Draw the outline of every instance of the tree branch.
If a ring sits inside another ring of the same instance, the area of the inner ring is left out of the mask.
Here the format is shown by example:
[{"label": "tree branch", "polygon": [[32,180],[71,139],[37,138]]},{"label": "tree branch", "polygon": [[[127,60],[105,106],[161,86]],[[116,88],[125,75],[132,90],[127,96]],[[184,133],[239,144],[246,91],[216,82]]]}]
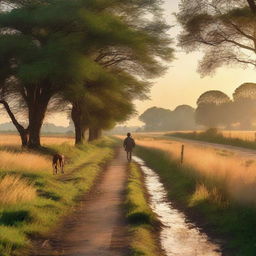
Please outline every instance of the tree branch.
[{"label": "tree branch", "polygon": [[17,120],[10,108],[9,104],[4,100],[0,100],[0,104],[2,104],[6,110],[12,122],[19,132],[20,131],[26,131],[26,130]]}]

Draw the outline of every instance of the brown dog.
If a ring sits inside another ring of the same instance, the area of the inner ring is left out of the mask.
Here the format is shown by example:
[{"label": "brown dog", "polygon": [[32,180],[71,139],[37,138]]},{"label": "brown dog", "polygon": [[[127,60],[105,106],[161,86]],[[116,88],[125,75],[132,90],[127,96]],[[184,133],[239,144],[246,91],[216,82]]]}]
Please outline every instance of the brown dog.
[{"label": "brown dog", "polygon": [[53,157],[52,162],[53,170],[53,174],[57,174],[58,172],[58,164],[60,169],[61,169],[61,173],[64,173],[64,155],[56,154],[54,154]]}]

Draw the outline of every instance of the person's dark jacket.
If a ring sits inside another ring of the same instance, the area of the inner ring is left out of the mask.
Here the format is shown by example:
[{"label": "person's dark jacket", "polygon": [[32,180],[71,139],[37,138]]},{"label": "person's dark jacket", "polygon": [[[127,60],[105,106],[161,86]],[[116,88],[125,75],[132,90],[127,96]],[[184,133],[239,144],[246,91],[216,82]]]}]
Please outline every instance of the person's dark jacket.
[{"label": "person's dark jacket", "polygon": [[131,152],[135,146],[135,142],[133,138],[129,137],[127,137],[124,141],[123,145],[125,149],[127,152]]}]

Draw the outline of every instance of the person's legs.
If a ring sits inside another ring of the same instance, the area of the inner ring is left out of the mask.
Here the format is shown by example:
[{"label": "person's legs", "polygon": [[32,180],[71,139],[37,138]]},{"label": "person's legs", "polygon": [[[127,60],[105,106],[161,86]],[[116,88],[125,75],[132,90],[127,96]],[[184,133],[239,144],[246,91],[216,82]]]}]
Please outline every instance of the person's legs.
[{"label": "person's legs", "polygon": [[130,150],[128,153],[128,161],[131,161],[132,157],[132,152]]}]

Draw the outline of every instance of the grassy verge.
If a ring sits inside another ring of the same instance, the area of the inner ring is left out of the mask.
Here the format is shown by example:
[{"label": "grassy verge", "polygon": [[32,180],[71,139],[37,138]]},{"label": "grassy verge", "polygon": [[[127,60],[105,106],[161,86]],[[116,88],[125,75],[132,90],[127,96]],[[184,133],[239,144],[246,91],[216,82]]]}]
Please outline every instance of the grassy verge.
[{"label": "grassy verge", "polygon": [[129,176],[127,188],[125,207],[126,205],[126,216],[130,226],[131,238],[130,244],[131,250],[131,256],[161,256],[162,254],[159,248],[158,243],[154,234],[156,231],[157,221],[156,217],[149,206],[146,198],[141,170],[139,168],[135,163],[131,163],[129,167]]},{"label": "grassy verge", "polygon": [[[88,191],[92,186],[96,178],[102,169],[102,165],[113,157],[113,149],[116,142],[112,139],[106,138],[94,143],[78,147],[74,147],[67,144],[51,146],[50,151],[60,152],[68,157],[68,163],[65,168],[65,175],[52,175],[52,169],[50,163],[50,156],[33,153],[24,153],[26,154],[35,154],[36,158],[43,157],[42,163],[34,162],[32,166],[18,165],[17,168],[0,168],[0,194],[5,190],[6,196],[0,196],[0,256],[19,255],[25,256],[28,251],[23,249],[31,247],[31,239],[47,234],[57,224],[60,217],[68,213],[72,206],[76,203],[78,196]],[[29,155],[30,159],[34,160]]]},{"label": "grassy verge", "polygon": [[213,130],[209,130],[205,132],[198,132],[180,133],[176,133],[166,134],[166,136],[176,137],[181,138],[207,142],[221,144],[234,146],[252,149],[256,150],[256,142],[243,140],[244,139],[235,138],[231,138],[223,136],[222,134],[217,132]]},{"label": "grassy verge", "polygon": [[190,167],[182,166],[163,151],[147,148],[137,147],[136,154],[143,159],[144,159],[148,166],[155,170],[159,174],[168,194],[169,199],[176,203],[176,205],[182,209],[203,228],[215,237],[223,239],[223,248],[225,255],[240,256],[252,256],[256,255],[256,238],[255,234],[256,226],[256,208],[253,206],[247,206],[244,204],[236,202],[231,199],[220,181],[203,177],[197,171]]}]

